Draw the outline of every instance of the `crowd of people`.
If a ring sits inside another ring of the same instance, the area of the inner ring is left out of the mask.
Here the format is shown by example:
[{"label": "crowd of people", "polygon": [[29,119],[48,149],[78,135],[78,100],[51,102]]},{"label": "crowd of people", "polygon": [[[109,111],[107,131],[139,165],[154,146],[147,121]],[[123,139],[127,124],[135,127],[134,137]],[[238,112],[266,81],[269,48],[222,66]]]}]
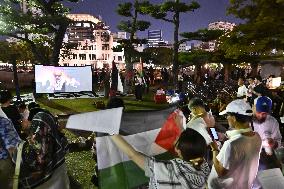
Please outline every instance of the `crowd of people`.
[{"label": "crowd of people", "polygon": [[192,98],[187,105],[191,112],[190,119],[184,128],[183,121],[183,116],[176,114],[175,120],[176,126],[183,130],[173,145],[178,156],[176,159],[165,161],[160,161],[137,151],[130,145],[119,135],[110,136],[117,147],[121,150],[141,168],[150,179],[149,188],[203,188],[218,189],[223,188],[229,189],[240,188],[244,189],[255,188],[262,188],[261,183],[256,176],[260,171],[273,168],[278,168],[282,169],[281,164],[275,154],[275,150],[281,148],[281,142],[282,138],[277,121],[270,114],[272,103],[271,99],[265,96],[256,97],[252,108],[244,99],[238,99],[231,101],[219,115],[226,116],[229,127],[224,136],[218,132],[220,140],[216,141],[210,132],[210,128],[216,127],[214,117],[211,113],[206,111],[206,106],[202,100],[198,98]]},{"label": "crowd of people", "polygon": [[[182,131],[173,144],[178,158],[166,161],[162,161],[138,152],[119,135],[110,136],[114,143],[125,153],[144,171],[146,176],[150,178],[149,188],[153,189],[164,188],[203,188],[207,187],[210,189],[261,188],[261,181],[257,176],[260,171],[273,168],[282,168],[281,161],[276,154],[277,150],[282,150],[282,137],[279,124],[279,119],[283,114],[283,103],[282,96],[268,89],[260,76],[250,77],[246,80],[240,76],[238,80],[238,86],[233,93],[226,91],[231,97],[224,100],[221,91],[216,90],[213,97],[207,98],[204,91],[200,94],[193,88],[186,88],[186,76],[181,74],[179,78],[178,93],[185,93],[186,97],[179,103],[187,106],[180,106],[177,111],[181,111],[184,115],[176,114],[175,119],[175,125]],[[19,184],[20,188],[66,188],[70,188],[64,157],[68,150],[68,143],[64,135],[60,132],[61,128],[56,119],[52,114],[35,103],[30,103],[27,107],[24,103],[17,106],[12,104],[13,97],[9,91],[3,90],[0,94],[0,180],[1,186],[8,189],[12,187],[14,171],[14,166],[17,162],[17,149],[19,144],[23,143],[21,167],[19,178]],[[145,73],[137,71],[133,79],[135,91],[136,100],[141,100],[146,85],[154,84],[149,69]],[[159,85],[157,93],[165,94],[169,80],[169,76],[165,68],[162,72],[162,81]],[[224,133],[219,127],[216,117],[227,119],[227,126]],[[110,102],[119,106],[124,106],[123,101],[117,97],[111,97]],[[212,94],[210,81],[204,80],[204,88],[209,87],[207,92]],[[211,131],[211,127],[217,130],[218,142]],[[99,77],[101,81],[111,77],[111,73]],[[184,117],[187,121],[185,126],[183,122]],[[120,105],[115,102],[117,98]],[[108,104],[108,108],[114,107]],[[110,89],[114,87],[110,85]]]},{"label": "crowd of people", "polygon": [[[220,96],[212,102],[205,98],[205,102],[199,98],[192,98],[195,94],[191,93],[188,97],[192,99],[187,104],[188,111],[181,109],[188,120],[185,129],[182,122],[183,118],[176,116],[176,125],[183,131],[176,141],[173,145],[178,156],[176,159],[165,161],[160,161],[137,151],[130,145],[119,135],[112,136],[114,143],[136,163],[139,167],[145,171],[145,175],[150,177],[149,188],[206,188],[215,189],[226,188],[230,189],[237,188],[262,188],[262,182],[257,175],[262,171],[269,169],[278,168],[282,170],[283,157],[277,157],[276,152],[283,152],[282,141],[282,135],[280,131],[279,119],[283,114],[283,98],[278,92],[269,90],[269,83],[265,84],[259,75],[255,77],[248,77],[247,82],[245,78],[239,77],[238,82],[238,86],[232,94],[228,93],[230,97],[223,101],[221,100],[222,105],[218,107],[218,113],[215,117],[222,117],[227,119],[228,126],[225,132],[218,132],[218,142],[214,138],[210,128],[214,128],[219,129],[212,112],[208,110],[207,103],[210,108],[214,108],[214,104]],[[183,80],[180,78],[179,88],[181,88]],[[157,93],[161,93],[162,89],[158,87]]]}]

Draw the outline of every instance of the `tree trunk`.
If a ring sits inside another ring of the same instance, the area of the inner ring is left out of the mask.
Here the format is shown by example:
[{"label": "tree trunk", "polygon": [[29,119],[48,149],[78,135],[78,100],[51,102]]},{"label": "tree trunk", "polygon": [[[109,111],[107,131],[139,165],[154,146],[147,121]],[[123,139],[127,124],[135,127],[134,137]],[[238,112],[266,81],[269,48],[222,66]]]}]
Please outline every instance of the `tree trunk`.
[{"label": "tree trunk", "polygon": [[196,84],[200,84],[201,78],[201,72],[202,64],[198,63],[195,65],[194,76],[194,81]]},{"label": "tree trunk", "polygon": [[[177,88],[178,72],[179,65],[178,64],[178,57],[179,41],[179,26],[180,22],[179,17],[179,12],[176,12],[174,16],[174,26],[175,24],[174,33],[174,39],[173,56],[173,65],[172,69],[173,75],[173,82],[174,88]],[[176,0],[176,2],[180,2],[177,0]]]},{"label": "tree trunk", "polygon": [[258,75],[258,63],[251,63],[251,67],[252,69],[250,75],[254,77]]},{"label": "tree trunk", "polygon": [[[133,71],[132,57],[133,43],[135,33],[137,29],[136,28],[137,19],[138,15],[138,12],[135,8],[134,12],[134,16],[132,18],[132,24],[130,36],[129,44],[125,45],[127,46],[124,50],[125,57],[126,71],[124,85],[124,94],[129,94],[132,86]],[[139,2],[136,0],[135,3],[135,4]]]},{"label": "tree trunk", "polygon": [[129,52],[125,51],[125,55],[126,69],[125,77],[124,86],[124,94],[126,94],[130,93],[130,92],[132,85],[132,81],[131,83],[133,76],[133,66],[131,62],[131,56]]},{"label": "tree trunk", "polygon": [[224,81],[226,82],[230,81],[229,80],[231,69],[231,64],[227,63],[224,63]]},{"label": "tree trunk", "polygon": [[58,30],[55,35],[54,41],[54,45],[52,53],[51,61],[50,64],[56,66],[60,65],[59,64],[60,54],[60,50],[61,50],[64,37],[65,34],[68,26],[70,24],[66,21],[67,22],[60,25]]},{"label": "tree trunk", "polygon": [[13,72],[14,74],[14,83],[16,91],[17,101],[20,101],[21,100],[20,95],[20,91],[17,72],[16,58],[14,57],[12,57]]}]

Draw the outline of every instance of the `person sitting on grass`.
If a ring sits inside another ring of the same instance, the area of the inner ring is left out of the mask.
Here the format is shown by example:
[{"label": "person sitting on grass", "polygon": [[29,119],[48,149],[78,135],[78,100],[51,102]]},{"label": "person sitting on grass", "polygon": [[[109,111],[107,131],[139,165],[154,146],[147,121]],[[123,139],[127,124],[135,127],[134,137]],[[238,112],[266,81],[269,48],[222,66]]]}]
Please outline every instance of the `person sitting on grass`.
[{"label": "person sitting on grass", "polygon": [[68,150],[68,142],[64,134],[59,131],[59,127],[58,123],[56,119],[49,111],[37,107],[31,109],[28,120],[25,124],[26,132],[28,133],[27,142],[23,145],[22,160],[19,181],[20,188],[26,188],[43,189],[52,188],[69,189],[69,179],[67,174],[67,170],[65,160],[65,156]]},{"label": "person sitting on grass", "polygon": [[136,163],[139,167],[145,171],[145,175],[150,178],[149,189],[170,188],[182,189],[195,188],[201,189],[204,188],[210,171],[208,164],[204,159],[206,151],[206,143],[204,138],[196,131],[192,129],[188,128],[182,132],[179,138],[175,144],[175,150],[178,155],[178,158],[166,161],[157,161],[154,157],[150,157],[137,151],[129,144],[119,135],[115,135],[111,136],[111,138],[118,148],[126,154],[127,154],[130,159]]}]

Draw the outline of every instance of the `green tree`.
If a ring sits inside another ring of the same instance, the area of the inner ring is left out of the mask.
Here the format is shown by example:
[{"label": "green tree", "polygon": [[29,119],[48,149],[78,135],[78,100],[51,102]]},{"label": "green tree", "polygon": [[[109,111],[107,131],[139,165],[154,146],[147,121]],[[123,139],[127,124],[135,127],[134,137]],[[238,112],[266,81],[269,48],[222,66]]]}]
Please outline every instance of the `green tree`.
[{"label": "green tree", "polygon": [[[186,65],[190,64],[191,65],[195,65],[194,80],[198,84],[200,80],[201,71],[204,64],[210,62],[213,56],[214,52],[210,52],[202,50],[194,50],[191,52],[179,53],[179,63],[182,65]],[[216,30],[200,29],[200,30],[193,32],[185,32],[181,34],[181,38],[182,36],[183,38],[180,42],[190,41],[195,40],[205,42],[213,41],[213,40],[217,43],[216,39],[219,39],[223,34],[224,36],[224,31],[220,30]]]},{"label": "green tree", "polygon": [[284,41],[284,30],[283,26],[284,22],[284,1],[282,0],[230,0],[230,6],[228,9],[228,13],[232,14],[239,18],[244,19],[245,23],[238,26],[236,31],[237,37],[244,38],[246,39],[246,45],[254,45],[255,50],[263,51],[270,50],[274,48],[279,49],[283,49]]},{"label": "green tree", "polygon": [[144,58],[143,56],[145,62],[150,63],[157,65],[164,66],[170,66],[172,63],[172,56],[173,50],[169,48],[163,47],[149,47],[151,48],[147,48],[143,51],[145,55]]},{"label": "green tree", "polygon": [[161,4],[152,5],[146,8],[145,9],[145,13],[146,12],[151,16],[157,19],[160,19],[173,24],[174,26],[174,37],[173,58],[173,64],[172,62],[173,67],[174,85],[178,84],[177,83],[178,67],[178,51],[180,43],[179,40],[180,14],[185,13],[192,11],[191,12],[199,8],[200,6],[196,1],[192,1],[188,3],[182,2],[179,0],[175,0],[173,1],[167,1]]},{"label": "green tree", "polygon": [[[39,63],[46,65],[58,65],[59,60],[60,56],[60,50],[63,46],[63,40],[66,30],[68,26],[71,21],[66,16],[69,11],[62,3],[64,0],[5,0],[0,3],[0,35],[3,35],[11,37],[24,41],[29,44],[35,57]],[[52,52],[47,51],[46,45],[52,49]],[[70,2],[77,2],[80,0],[65,0]]]},{"label": "green tree", "polygon": [[149,5],[149,1],[141,1],[135,0],[134,3],[128,2],[119,4],[119,6],[117,10],[117,13],[122,16],[127,18],[128,20],[124,20],[119,23],[118,28],[120,30],[127,32],[129,35],[129,39],[120,41],[121,45],[121,47],[118,47],[113,50],[118,50],[122,48],[124,49],[125,57],[126,69],[125,88],[124,86],[125,92],[126,93],[128,93],[132,77],[133,63],[133,62],[137,59],[133,57],[137,55],[137,51],[134,48],[134,44],[137,44],[145,42],[145,40],[140,40],[136,38],[135,37],[136,32],[139,31],[144,31],[149,28],[150,24],[150,22],[145,21],[137,19],[139,15],[141,15],[145,14],[143,11],[143,7],[145,7]]},{"label": "green tree", "polygon": [[33,61],[34,58],[29,45],[28,44],[24,42],[18,43],[19,42],[14,42],[0,41],[0,61],[7,62],[13,65],[14,79],[13,78],[14,82],[16,91],[17,99],[20,100],[20,93],[18,80],[17,69],[17,64],[21,64]]},{"label": "green tree", "polygon": [[221,36],[225,34],[224,31],[220,30],[212,30],[204,29],[200,29],[194,32],[185,32],[180,34],[180,36],[184,38],[180,42],[196,40],[204,42],[210,42],[208,41],[218,40]]},{"label": "green tree", "polygon": [[245,59],[253,61],[253,67],[257,69],[257,62],[252,60],[258,60],[269,57],[273,59],[284,55],[281,53],[275,54],[270,52],[273,48],[280,52],[283,52],[284,42],[284,26],[283,28],[284,20],[284,0],[269,0],[271,1],[263,0],[230,0],[230,6],[228,9],[228,13],[234,15],[239,18],[244,20],[244,23],[240,24],[230,33],[222,38],[220,48],[224,51],[227,58],[240,59],[240,60]]},{"label": "green tree", "polygon": [[191,65],[195,65],[194,75],[194,79],[193,77],[195,83],[199,83],[200,81],[201,71],[204,64],[209,63],[212,58],[212,52],[210,52],[202,50],[194,50],[190,52],[183,52],[179,53],[179,62],[182,67],[188,66]]}]

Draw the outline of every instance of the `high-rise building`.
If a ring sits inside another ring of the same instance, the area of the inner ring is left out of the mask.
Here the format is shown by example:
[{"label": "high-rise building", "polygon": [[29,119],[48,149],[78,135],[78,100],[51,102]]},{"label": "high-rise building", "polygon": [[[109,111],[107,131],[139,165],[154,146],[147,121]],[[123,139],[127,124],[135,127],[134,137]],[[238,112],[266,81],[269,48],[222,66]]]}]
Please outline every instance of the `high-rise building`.
[{"label": "high-rise building", "polygon": [[163,40],[162,31],[163,30],[149,30],[148,33],[148,47],[158,47],[162,45],[165,45],[165,41]]},{"label": "high-rise building", "polygon": [[[208,28],[208,30],[222,30],[226,32],[234,30],[233,29],[236,25],[237,24],[228,22],[220,21],[216,21],[218,22],[209,23]],[[202,43],[201,46],[201,48],[207,51],[214,51],[216,48],[216,40],[212,40],[212,41]]]},{"label": "high-rise building", "polygon": [[209,23],[208,28],[210,30],[218,30],[216,29],[221,30],[228,31],[232,31],[233,29],[236,25],[235,23],[226,22],[222,21],[216,21],[218,22]]},{"label": "high-rise building", "polygon": [[66,32],[64,42],[68,44],[71,49],[61,49],[62,54],[67,51],[68,56],[62,57],[60,59],[59,64],[65,66],[80,66],[91,65],[95,68],[110,67],[113,60],[121,65],[119,67],[123,67],[124,63],[124,59],[123,52],[113,52],[112,48],[117,45],[118,37],[124,37],[125,34],[120,33],[115,35],[117,41],[114,41],[114,36],[109,29],[107,25],[97,18],[91,15],[87,14],[69,14],[68,16],[73,22],[69,26]]}]

